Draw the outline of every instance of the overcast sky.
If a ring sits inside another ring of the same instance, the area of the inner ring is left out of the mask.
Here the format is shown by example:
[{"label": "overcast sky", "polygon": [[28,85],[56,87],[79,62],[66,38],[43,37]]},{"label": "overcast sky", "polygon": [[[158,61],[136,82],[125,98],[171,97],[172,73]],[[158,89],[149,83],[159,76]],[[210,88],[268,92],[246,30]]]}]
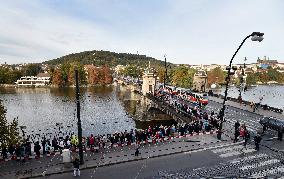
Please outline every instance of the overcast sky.
[{"label": "overcast sky", "polygon": [[243,39],[253,31],[265,32],[264,39],[261,43],[248,40],[244,45],[234,60],[235,63],[242,63],[245,56],[249,63],[255,62],[258,57],[266,56],[284,63],[284,1],[280,0],[152,0],[50,0],[0,0],[0,51],[0,63],[9,63],[40,62],[72,53],[88,50],[105,50],[117,52],[135,53],[144,54],[162,60],[165,53],[169,61],[173,63],[196,64],[228,64],[231,57]]}]

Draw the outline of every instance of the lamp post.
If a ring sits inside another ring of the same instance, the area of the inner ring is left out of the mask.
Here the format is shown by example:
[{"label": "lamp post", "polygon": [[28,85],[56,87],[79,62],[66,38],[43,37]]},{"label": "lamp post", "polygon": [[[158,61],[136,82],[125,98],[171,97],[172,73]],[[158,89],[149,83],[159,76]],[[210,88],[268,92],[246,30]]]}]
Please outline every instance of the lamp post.
[{"label": "lamp post", "polygon": [[166,55],[164,55],[165,60],[164,61],[165,70],[164,79],[164,89],[166,87],[166,83],[167,73],[167,66]]},{"label": "lamp post", "polygon": [[83,164],[84,163],[83,156],[82,139],[82,130],[80,116],[80,109],[79,88],[78,71],[77,67],[75,70],[76,92],[76,96],[77,110],[77,115],[78,123],[77,121],[78,131],[78,146],[79,150],[80,164]]},{"label": "lamp post", "polygon": [[25,133],[24,129],[26,129],[26,126],[19,126],[22,133],[23,138],[25,141]]},{"label": "lamp post", "polygon": [[247,60],[245,56],[243,67],[241,65],[240,68],[241,72],[240,77],[239,92],[239,97],[238,97],[241,103],[242,95],[243,94],[241,94],[244,89],[245,80],[244,82],[245,70],[246,66],[245,65],[245,61]]},{"label": "lamp post", "polygon": [[261,42],[263,39],[263,37],[264,33],[257,32],[253,32],[253,33],[245,37],[241,44],[240,44],[238,48],[233,55],[230,61],[229,66],[226,67],[227,73],[226,81],[226,85],[224,99],[222,105],[222,107],[219,113],[219,117],[221,122],[219,128],[220,132],[222,130],[223,120],[224,122],[225,105],[226,100],[227,102],[228,88],[230,79],[230,75],[234,74],[236,69],[236,67],[232,67],[232,62],[234,58],[246,40],[251,37],[252,42],[253,41],[257,41]]},{"label": "lamp post", "polygon": [[164,89],[166,86],[166,81],[168,77],[167,72],[167,68],[170,67],[171,68],[170,64],[167,64],[166,54],[163,56],[165,57],[164,64],[165,69],[164,78]]}]

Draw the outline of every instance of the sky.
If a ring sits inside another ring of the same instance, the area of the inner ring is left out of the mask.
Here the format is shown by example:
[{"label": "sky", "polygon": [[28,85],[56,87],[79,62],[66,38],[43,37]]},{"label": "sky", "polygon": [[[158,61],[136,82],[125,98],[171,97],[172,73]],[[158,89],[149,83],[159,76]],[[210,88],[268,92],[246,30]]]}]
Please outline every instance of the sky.
[{"label": "sky", "polygon": [[266,55],[270,59],[284,63],[284,1],[280,0],[162,0],[42,0],[0,0],[0,64],[5,62],[9,64],[20,63],[41,62],[69,54],[89,50],[103,50],[127,53],[137,53],[163,60],[165,53],[168,61],[177,64],[228,64],[232,56],[244,38],[255,31],[264,33],[264,39],[261,43],[247,40],[234,59],[234,63],[243,63],[246,56],[248,63],[255,63],[258,57],[262,58]]}]

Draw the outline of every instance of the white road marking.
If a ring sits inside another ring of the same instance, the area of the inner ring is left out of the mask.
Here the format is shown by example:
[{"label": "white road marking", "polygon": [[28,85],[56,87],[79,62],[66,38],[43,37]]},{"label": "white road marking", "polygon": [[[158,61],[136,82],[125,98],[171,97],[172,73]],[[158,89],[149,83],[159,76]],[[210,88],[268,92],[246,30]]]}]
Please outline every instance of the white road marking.
[{"label": "white road marking", "polygon": [[266,154],[256,154],[258,155],[254,155],[242,158],[235,159],[230,162],[230,163],[234,164],[239,163],[246,161],[247,161],[259,158],[265,157],[269,156]]},{"label": "white road marking", "polygon": [[241,149],[245,147],[242,145],[238,145],[236,146],[224,148],[213,150],[211,151],[214,153],[221,153],[231,151],[237,149]]},{"label": "white road marking", "polygon": [[241,167],[238,169],[244,170],[248,170],[260,167],[267,165],[275,164],[280,162],[280,160],[276,159],[270,159],[272,160],[268,160],[260,163],[253,164],[255,165],[246,165],[242,167]]},{"label": "white road marking", "polygon": [[188,154],[202,151],[214,149],[225,147],[231,146],[234,145],[241,144],[244,142],[238,142],[236,143],[222,144],[221,145],[213,146],[201,149],[190,151],[184,152],[184,154]]},{"label": "white road marking", "polygon": [[222,158],[231,157],[231,156],[240,155],[241,153],[242,152],[234,151],[232,152],[230,152],[218,155]]},{"label": "white road marking", "polygon": [[[279,166],[281,167],[274,168],[274,167],[268,170],[257,172],[259,173],[255,173],[250,177],[255,177],[260,178],[264,177],[268,175],[272,175],[277,173],[280,174],[278,173],[283,173],[284,171],[284,166]],[[284,178],[283,176],[282,178]]]},{"label": "white road marking", "polygon": [[238,155],[251,153],[257,151],[254,149],[251,148],[242,150],[238,151],[234,151],[225,153],[218,155],[222,158],[224,158]]}]

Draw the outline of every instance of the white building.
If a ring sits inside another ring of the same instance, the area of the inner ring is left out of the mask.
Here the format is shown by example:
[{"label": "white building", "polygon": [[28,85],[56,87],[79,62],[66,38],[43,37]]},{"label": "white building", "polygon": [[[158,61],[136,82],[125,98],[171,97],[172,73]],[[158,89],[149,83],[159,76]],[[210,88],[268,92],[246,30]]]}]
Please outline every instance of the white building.
[{"label": "white building", "polygon": [[32,86],[36,87],[49,85],[50,81],[50,75],[47,73],[41,73],[36,76],[26,76],[22,77],[18,80],[16,80],[18,81],[14,83],[16,83],[18,87],[34,87]]}]

